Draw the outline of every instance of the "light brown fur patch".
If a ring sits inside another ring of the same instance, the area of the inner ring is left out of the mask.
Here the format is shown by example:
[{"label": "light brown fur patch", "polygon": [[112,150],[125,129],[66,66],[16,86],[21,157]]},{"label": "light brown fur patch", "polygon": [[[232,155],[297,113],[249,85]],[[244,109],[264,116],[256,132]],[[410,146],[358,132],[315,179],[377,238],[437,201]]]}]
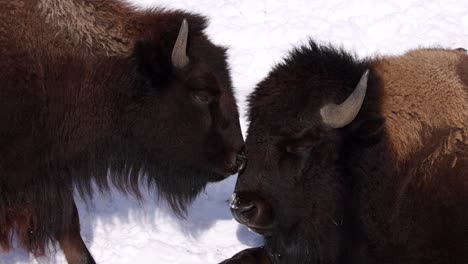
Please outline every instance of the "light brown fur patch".
[{"label": "light brown fur patch", "polygon": [[57,27],[58,31],[56,36],[60,37],[70,39],[74,45],[81,45],[87,47],[88,51],[95,53],[104,53],[108,55],[116,55],[127,54],[131,47],[131,38],[125,28],[127,22],[131,17],[131,15],[123,2],[115,1],[105,1],[99,0],[95,1],[79,0],[39,0],[38,7],[49,25]]},{"label": "light brown fur patch", "polygon": [[[440,144],[433,149],[432,153],[425,157],[421,162],[428,165],[445,155],[453,155],[455,165],[457,160],[454,150],[458,144],[468,144],[468,90],[466,82],[461,79],[459,65],[462,60],[466,61],[467,55],[461,52],[437,49],[422,49],[409,52],[402,56],[381,58],[374,62],[374,68],[377,74],[382,78],[384,89],[382,112],[386,119],[386,131],[391,143],[394,152],[398,161],[404,162],[424,146],[429,144],[428,140],[434,140],[432,132],[439,129],[447,129],[451,131],[446,138],[437,138]],[[468,156],[468,152],[460,155]]]}]

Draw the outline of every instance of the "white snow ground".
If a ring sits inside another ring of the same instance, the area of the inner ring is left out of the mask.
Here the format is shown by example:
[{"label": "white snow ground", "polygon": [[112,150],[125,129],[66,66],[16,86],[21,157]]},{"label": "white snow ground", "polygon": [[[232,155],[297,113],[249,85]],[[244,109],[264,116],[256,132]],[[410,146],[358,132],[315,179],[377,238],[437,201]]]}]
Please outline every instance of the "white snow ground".
[{"label": "white snow ground", "polygon": [[[323,42],[331,42],[354,51],[361,57],[378,54],[398,54],[408,49],[424,46],[468,47],[468,0],[410,0],[388,1],[358,0],[330,0],[326,1],[296,0],[282,1],[254,0],[130,0],[136,5],[144,8],[152,6],[178,8],[200,13],[209,17],[211,22],[207,32],[214,42],[228,46],[233,79],[240,105],[244,133],[246,127],[244,98],[251,92],[258,81],[265,77],[271,67],[280,60],[293,46],[305,42],[308,36]],[[228,209],[228,203],[237,177],[232,177],[223,182],[210,185],[199,197],[189,211],[186,221],[178,220],[164,204],[154,202],[150,195],[140,206],[135,200],[114,192],[107,196],[96,197],[89,207],[77,198],[81,218],[82,234],[97,262],[103,264],[151,263],[174,264],[182,263],[199,264],[216,263],[245,248],[262,244],[262,239],[239,225],[232,219]],[[8,254],[0,253],[0,264],[21,263],[66,263],[63,254],[59,251],[48,258],[34,259],[21,250],[16,250]]]}]

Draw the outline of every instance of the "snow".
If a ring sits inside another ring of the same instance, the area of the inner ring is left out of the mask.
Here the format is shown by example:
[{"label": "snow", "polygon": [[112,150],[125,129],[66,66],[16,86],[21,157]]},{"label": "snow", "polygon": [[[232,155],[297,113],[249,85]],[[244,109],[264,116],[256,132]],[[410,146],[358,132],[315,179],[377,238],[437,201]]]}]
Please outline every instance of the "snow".
[{"label": "snow", "polygon": [[[247,126],[245,119],[245,98],[276,63],[294,46],[306,42],[308,36],[325,43],[330,42],[355,52],[361,57],[379,54],[399,54],[409,49],[423,46],[468,47],[468,1],[405,0],[391,1],[356,0],[330,0],[326,1],[294,0],[284,1],[262,0],[196,0],[130,0],[139,8],[158,7],[177,8],[200,13],[211,18],[207,33],[214,42],[228,47],[233,80],[240,106],[244,135]],[[155,202],[147,192],[145,202],[139,203],[134,199],[126,197],[115,191],[109,194],[97,197],[87,205],[77,197],[84,240],[98,263],[139,263],[174,263],[217,263],[245,248],[261,245],[263,239],[238,224],[232,219],[229,208],[236,177],[231,177],[223,182],[209,185],[190,208],[188,218],[180,221],[163,202]],[[67,263],[60,250],[36,261],[22,250],[18,249],[8,254],[0,253],[0,263]]]}]

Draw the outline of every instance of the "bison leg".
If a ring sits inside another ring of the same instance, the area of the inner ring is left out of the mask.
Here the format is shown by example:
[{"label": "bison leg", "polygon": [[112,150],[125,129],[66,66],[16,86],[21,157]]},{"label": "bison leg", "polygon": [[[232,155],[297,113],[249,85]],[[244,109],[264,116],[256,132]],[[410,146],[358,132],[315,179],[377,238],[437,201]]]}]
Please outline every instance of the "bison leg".
[{"label": "bison leg", "polygon": [[269,254],[262,248],[250,248],[252,249],[247,249],[238,253],[231,258],[220,263],[221,264],[270,264],[272,263],[270,259]]},{"label": "bison leg", "polygon": [[94,260],[87,248],[81,236],[80,231],[80,227],[78,211],[76,205],[73,200],[73,209],[71,226],[67,231],[60,235],[58,239],[61,247],[69,264],[95,264]]}]

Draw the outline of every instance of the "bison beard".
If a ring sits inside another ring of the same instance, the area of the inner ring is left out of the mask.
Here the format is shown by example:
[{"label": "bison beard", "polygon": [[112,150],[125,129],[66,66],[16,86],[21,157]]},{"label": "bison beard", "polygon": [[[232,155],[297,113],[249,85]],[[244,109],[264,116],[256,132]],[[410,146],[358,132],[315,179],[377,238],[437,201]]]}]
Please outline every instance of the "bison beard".
[{"label": "bison beard", "polygon": [[219,179],[220,175],[190,165],[169,161],[155,157],[150,153],[141,152],[142,148],[133,150],[134,146],[123,149],[122,144],[117,148],[112,149],[113,154],[109,154],[107,161],[98,158],[102,152],[97,151],[88,153],[87,157],[96,157],[87,162],[71,161],[70,173],[78,190],[82,197],[92,197],[93,193],[92,183],[95,183],[100,191],[108,191],[111,183],[122,193],[135,195],[137,198],[141,198],[139,187],[144,184],[149,189],[156,189],[157,196],[168,201],[172,209],[181,217],[185,215],[187,207],[193,200],[204,188],[207,183]]},{"label": "bison beard", "polygon": [[[321,252],[319,251],[320,245],[319,241],[316,241],[316,237],[306,235],[306,234],[291,234],[284,235],[279,232],[268,238],[267,237],[265,247],[270,254],[270,258],[273,263],[322,263],[322,257],[320,256]],[[292,236],[295,239],[291,239]]]},{"label": "bison beard", "polygon": [[19,190],[5,182],[0,182],[0,236],[1,246],[5,251],[10,248],[15,229],[20,245],[37,256],[46,254],[45,247],[48,241],[53,241],[71,227],[73,219],[69,216],[73,213],[73,186],[75,185],[81,196],[86,199],[92,198],[94,192],[93,183],[97,186],[100,192],[107,192],[113,184],[121,193],[132,194],[141,200],[140,186],[145,184],[148,189],[156,189],[157,198],[165,199],[180,218],[185,216],[187,206],[204,188],[206,184],[220,176],[200,169],[186,165],[157,160],[144,154],[137,155],[138,159],[122,154],[123,152],[113,149],[114,153],[122,153],[114,156],[106,161],[99,160],[96,154],[89,153],[88,157],[96,157],[89,161],[71,161],[66,165],[52,164],[47,168],[37,173],[30,182]]}]

